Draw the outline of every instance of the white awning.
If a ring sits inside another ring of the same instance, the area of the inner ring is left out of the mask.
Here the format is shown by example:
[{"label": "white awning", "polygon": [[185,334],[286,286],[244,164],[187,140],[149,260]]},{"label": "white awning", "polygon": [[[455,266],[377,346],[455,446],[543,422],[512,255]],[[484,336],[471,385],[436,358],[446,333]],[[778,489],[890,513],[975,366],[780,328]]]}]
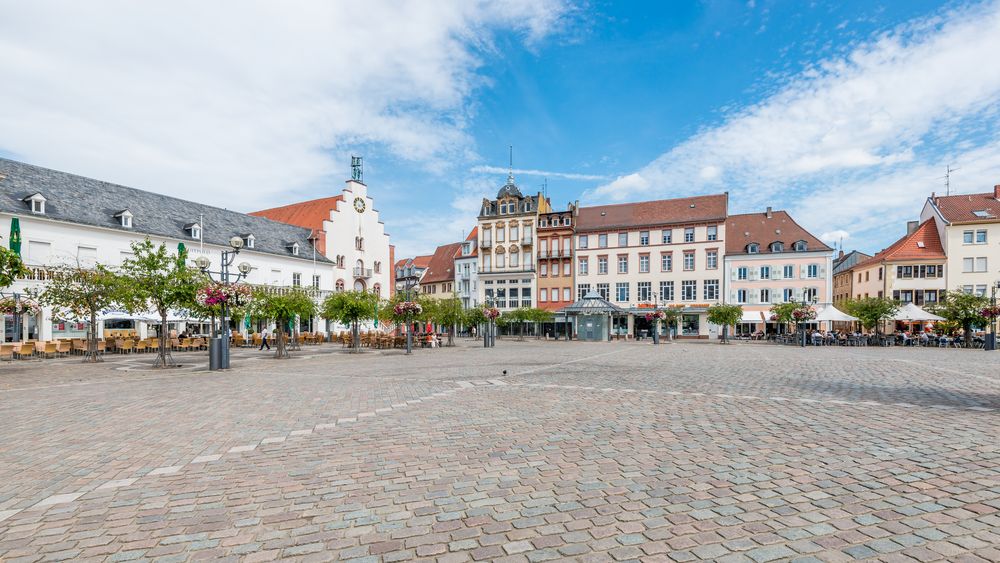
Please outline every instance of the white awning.
[{"label": "white awning", "polygon": [[846,314],[831,305],[825,308],[817,314],[816,321],[858,321],[856,317]]},{"label": "white awning", "polygon": [[116,310],[104,310],[97,316],[98,320],[104,321],[119,320],[144,321],[148,322],[155,320],[152,315],[144,313],[130,313],[126,311]]},{"label": "white awning", "polygon": [[901,307],[893,317],[893,320],[902,321],[940,321],[945,320],[944,318],[928,312],[912,303],[908,303]]},{"label": "white awning", "polygon": [[761,311],[751,311],[743,310],[742,317],[740,322],[745,323],[762,323],[766,322],[767,314]]}]

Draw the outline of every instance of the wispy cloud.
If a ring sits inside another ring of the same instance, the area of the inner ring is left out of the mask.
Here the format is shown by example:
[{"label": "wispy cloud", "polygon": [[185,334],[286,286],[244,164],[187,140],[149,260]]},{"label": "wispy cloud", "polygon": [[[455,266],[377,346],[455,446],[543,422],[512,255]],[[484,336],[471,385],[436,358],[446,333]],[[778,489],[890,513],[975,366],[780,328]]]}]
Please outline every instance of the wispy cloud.
[{"label": "wispy cloud", "polygon": [[[532,169],[518,169],[516,168],[511,171],[516,175],[521,175],[547,177],[567,179],[572,180],[595,181],[611,180],[610,176],[567,172],[548,171]],[[510,171],[508,168],[485,165],[471,167],[470,172],[475,173],[506,174]]]},{"label": "wispy cloud", "polygon": [[497,55],[491,41],[498,31],[516,34],[529,46],[557,29],[567,9],[562,0],[446,1],[439,2],[372,0],[334,2],[304,0],[293,4],[181,0],[136,3],[102,0],[86,3],[0,0],[0,70],[5,86],[0,91],[0,151],[36,163],[207,202],[244,208],[283,202],[332,174],[344,178],[346,154],[357,147],[374,147],[383,154],[433,170],[467,159],[474,147],[467,131],[469,98],[488,82],[478,72],[484,58]]},{"label": "wispy cloud", "polygon": [[[585,194],[588,200],[618,200],[722,190],[730,190],[735,206],[750,209],[773,203],[801,210],[810,229],[831,233],[842,230],[858,244],[857,232],[873,237],[894,237],[898,229],[892,224],[879,235],[886,222],[918,214],[922,199],[934,190],[947,162],[960,162],[971,169],[984,171],[1000,160],[996,139],[1000,124],[1000,65],[989,64],[1000,50],[1000,3],[988,2],[913,21],[864,42],[844,57],[826,59],[784,82],[758,103],[729,112],[720,124],[706,128],[636,172],[624,175]],[[965,179],[983,183],[965,189],[984,191],[995,182],[969,173]]]}]

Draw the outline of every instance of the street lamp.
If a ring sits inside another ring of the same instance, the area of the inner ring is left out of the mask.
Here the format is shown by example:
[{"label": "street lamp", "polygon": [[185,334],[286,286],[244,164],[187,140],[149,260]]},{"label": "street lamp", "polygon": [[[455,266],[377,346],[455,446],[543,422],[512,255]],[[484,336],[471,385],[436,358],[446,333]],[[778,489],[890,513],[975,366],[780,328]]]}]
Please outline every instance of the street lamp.
[{"label": "street lamp", "polygon": [[[493,326],[494,320],[487,316],[484,328],[484,347],[491,347],[495,345],[495,341],[493,333]],[[485,298],[485,305],[488,310],[492,310],[494,307],[494,300],[492,296],[487,295]]]},{"label": "street lamp", "polygon": [[[996,350],[996,330],[998,321],[1000,321],[1000,317],[994,315],[990,320],[990,335],[987,337],[984,348],[991,351]],[[991,288],[991,308],[995,313],[997,309],[997,294],[1000,289],[1000,281],[996,281]]]},{"label": "street lamp", "polygon": [[[198,268],[212,279],[212,274],[217,274],[221,283],[226,284],[235,283],[246,277],[252,269],[250,263],[242,262],[237,267],[238,273],[235,277],[230,273],[229,268],[244,245],[243,238],[234,235],[229,241],[229,246],[233,249],[221,251],[222,258],[219,271],[215,272],[209,270],[210,260],[203,255],[194,260]],[[212,339],[210,346],[210,370],[226,369],[230,368],[229,330],[227,316],[229,310],[225,300],[221,305],[220,322],[222,329],[221,339],[217,333]]]},{"label": "street lamp", "polygon": [[[411,265],[401,269],[402,273],[401,279],[403,279],[406,298],[407,302],[411,302],[411,289],[417,285],[417,277],[415,267]],[[407,319],[406,342],[406,355],[412,354],[412,319]]]}]

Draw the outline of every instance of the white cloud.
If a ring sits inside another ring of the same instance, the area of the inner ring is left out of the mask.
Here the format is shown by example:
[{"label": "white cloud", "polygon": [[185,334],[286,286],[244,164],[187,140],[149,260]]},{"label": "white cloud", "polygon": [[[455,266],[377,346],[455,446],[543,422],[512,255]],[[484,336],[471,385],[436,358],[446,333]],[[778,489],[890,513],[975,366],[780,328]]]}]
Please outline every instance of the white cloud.
[{"label": "white cloud", "polygon": [[822,241],[832,244],[836,244],[842,242],[847,242],[850,238],[850,233],[843,230],[836,230],[822,233],[819,237]]},{"label": "white cloud", "polygon": [[561,0],[398,2],[368,0],[338,2],[312,1],[256,3],[237,1],[201,2],[190,0],[139,3],[109,0],[78,2],[0,0],[0,73],[5,79],[0,94],[0,150],[26,161],[206,202],[246,209],[287,201],[328,175],[346,176],[346,154],[355,148],[374,145],[392,156],[438,170],[475,150],[466,131],[468,98],[486,82],[477,72],[482,57],[494,54],[490,39],[497,30],[518,33],[529,46],[554,30],[566,11]]},{"label": "white cloud", "polygon": [[[811,216],[806,228],[830,232],[840,229],[876,235],[875,227],[898,217],[915,215],[948,162],[961,162],[977,169],[1000,160],[1000,153],[994,141],[1000,120],[996,112],[1000,99],[1000,65],[989,64],[1000,50],[1000,3],[990,2],[915,21],[864,42],[844,57],[825,60],[785,82],[763,100],[728,114],[719,125],[707,128],[673,148],[643,168],[590,191],[584,199],[612,201],[713,191],[730,190],[734,207],[752,209],[767,205],[798,207]],[[996,179],[970,189],[986,192]],[[907,186],[885,184],[906,178]]]},{"label": "white cloud", "polygon": [[[515,169],[511,171],[516,175],[522,175],[560,178],[572,180],[586,180],[593,181],[610,179],[604,175],[564,172],[548,171],[532,169]],[[476,173],[507,174],[510,169],[501,167],[485,165],[471,167],[471,172]]]}]

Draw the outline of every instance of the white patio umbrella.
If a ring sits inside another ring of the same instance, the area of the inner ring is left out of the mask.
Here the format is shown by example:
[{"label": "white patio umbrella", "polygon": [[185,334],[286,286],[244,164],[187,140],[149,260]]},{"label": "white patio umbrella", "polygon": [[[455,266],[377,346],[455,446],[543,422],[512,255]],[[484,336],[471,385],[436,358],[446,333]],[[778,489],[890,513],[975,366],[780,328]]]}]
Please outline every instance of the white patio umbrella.
[{"label": "white patio umbrella", "polygon": [[816,321],[857,321],[859,318],[844,313],[835,307],[830,305],[817,313]]},{"label": "white patio umbrella", "polygon": [[893,317],[893,320],[900,321],[914,322],[919,321],[940,321],[945,320],[944,318],[926,311],[912,303],[908,303],[901,307]]}]

